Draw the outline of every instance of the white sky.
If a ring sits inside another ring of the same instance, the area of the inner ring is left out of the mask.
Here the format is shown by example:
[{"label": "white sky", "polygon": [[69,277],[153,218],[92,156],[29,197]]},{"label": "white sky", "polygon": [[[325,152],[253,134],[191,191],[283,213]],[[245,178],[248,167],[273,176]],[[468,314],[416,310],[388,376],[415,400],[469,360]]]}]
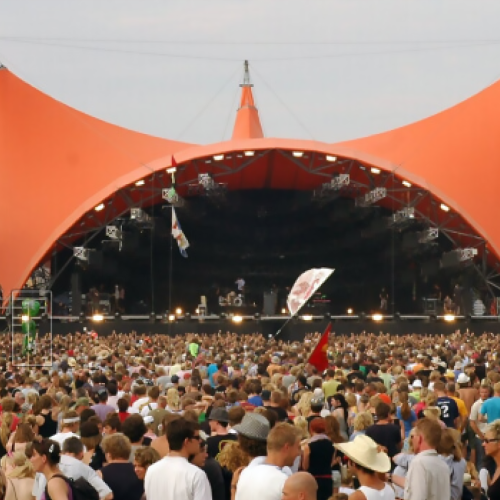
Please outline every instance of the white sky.
[{"label": "white sky", "polygon": [[229,138],[235,115],[244,58],[249,58],[255,94],[266,136],[302,138],[333,142],[388,130],[436,113],[472,95],[500,78],[500,0],[485,0],[169,0],[1,0],[0,5],[0,61],[20,77],[55,98],[89,114],[120,125],[154,135],[198,143],[210,143]]}]

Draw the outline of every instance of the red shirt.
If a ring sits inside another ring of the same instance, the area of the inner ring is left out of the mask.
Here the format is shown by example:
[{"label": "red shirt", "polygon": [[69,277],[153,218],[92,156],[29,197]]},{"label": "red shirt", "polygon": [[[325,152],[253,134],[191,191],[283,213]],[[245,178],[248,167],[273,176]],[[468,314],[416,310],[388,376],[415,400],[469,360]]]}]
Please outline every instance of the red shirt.
[{"label": "red shirt", "polygon": [[126,418],[131,414],[127,412],[118,412],[118,416],[121,422],[123,423]]}]

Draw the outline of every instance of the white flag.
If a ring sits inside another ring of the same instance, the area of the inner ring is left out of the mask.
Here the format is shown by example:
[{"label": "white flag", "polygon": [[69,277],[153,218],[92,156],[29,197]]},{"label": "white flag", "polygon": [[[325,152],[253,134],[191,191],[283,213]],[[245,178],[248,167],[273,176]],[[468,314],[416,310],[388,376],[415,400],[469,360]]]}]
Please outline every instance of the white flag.
[{"label": "white flag", "polygon": [[172,237],[177,241],[180,252],[183,257],[188,257],[186,250],[189,246],[189,243],[186,237],[181,228],[179,221],[178,221],[174,207],[172,207]]},{"label": "white flag", "polygon": [[334,271],[334,269],[324,268],[317,269],[311,269],[301,274],[294,284],[287,300],[288,309],[292,315],[296,314],[328,278]]}]

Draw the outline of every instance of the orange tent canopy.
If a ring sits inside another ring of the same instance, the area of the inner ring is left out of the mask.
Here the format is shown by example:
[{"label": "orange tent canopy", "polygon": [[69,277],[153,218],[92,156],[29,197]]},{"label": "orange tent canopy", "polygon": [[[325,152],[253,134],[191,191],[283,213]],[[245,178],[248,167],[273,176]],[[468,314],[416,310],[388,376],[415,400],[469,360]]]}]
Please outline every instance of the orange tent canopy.
[{"label": "orange tent canopy", "polygon": [[52,250],[56,241],[83,219],[98,219],[94,208],[117,192],[145,177],[162,172],[171,165],[173,154],[180,167],[176,179],[182,186],[185,163],[194,172],[207,163],[197,160],[224,153],[251,151],[268,151],[245,170],[227,168],[227,177],[222,177],[230,189],[280,188],[285,189],[313,189],[326,180],[317,173],[310,173],[299,164],[299,159],[290,158],[285,162],[280,151],[302,150],[354,159],[390,172],[427,190],[457,213],[485,239],[496,257],[500,256],[500,226],[491,215],[500,175],[496,162],[500,155],[500,141],[495,137],[500,126],[500,114],[496,111],[500,101],[500,83],[495,84],[456,106],[422,121],[388,132],[361,139],[334,144],[295,140],[263,138],[262,129],[250,86],[242,84],[242,96],[231,141],[200,146],[153,137],[109,124],[68,107],[37,90],[2,67],[0,71],[0,163],[3,185],[0,207],[3,218],[0,227],[0,281],[6,294],[22,286],[32,271]]}]

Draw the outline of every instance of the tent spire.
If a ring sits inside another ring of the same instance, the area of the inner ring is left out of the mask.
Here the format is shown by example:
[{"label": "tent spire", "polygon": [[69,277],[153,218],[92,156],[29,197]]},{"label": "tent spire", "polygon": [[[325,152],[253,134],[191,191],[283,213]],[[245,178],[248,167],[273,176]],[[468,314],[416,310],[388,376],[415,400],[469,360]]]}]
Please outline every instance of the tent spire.
[{"label": "tent spire", "polygon": [[263,138],[263,132],[257,108],[255,106],[252,90],[253,85],[250,81],[249,66],[248,60],[244,60],[244,72],[243,83],[239,84],[242,89],[241,95],[240,106],[238,110],[232,135],[232,139],[240,139]]}]

